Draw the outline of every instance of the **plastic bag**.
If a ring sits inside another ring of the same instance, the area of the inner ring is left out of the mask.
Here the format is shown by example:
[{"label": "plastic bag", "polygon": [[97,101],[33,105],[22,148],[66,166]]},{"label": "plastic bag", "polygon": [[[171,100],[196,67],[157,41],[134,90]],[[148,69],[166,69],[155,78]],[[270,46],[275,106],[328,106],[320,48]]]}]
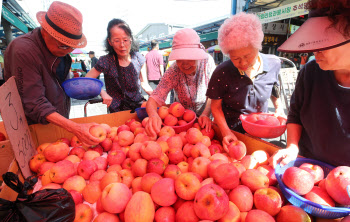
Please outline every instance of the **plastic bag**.
[{"label": "plastic bag", "polygon": [[71,222],[75,220],[75,204],[70,193],[64,189],[47,189],[39,191],[29,195],[27,194],[29,190],[31,190],[37,181],[37,178],[33,177],[28,177],[23,184],[19,179],[17,175],[10,172],[8,172],[3,175],[3,179],[6,185],[18,193],[17,200],[13,202],[0,198],[0,221],[5,222],[18,222],[16,221],[25,222],[44,222],[48,221]]}]

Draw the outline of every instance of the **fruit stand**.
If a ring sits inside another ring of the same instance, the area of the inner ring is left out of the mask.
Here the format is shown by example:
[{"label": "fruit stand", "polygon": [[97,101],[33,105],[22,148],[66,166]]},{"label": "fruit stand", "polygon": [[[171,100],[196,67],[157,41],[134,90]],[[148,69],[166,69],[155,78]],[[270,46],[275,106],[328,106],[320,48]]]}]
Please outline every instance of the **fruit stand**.
[{"label": "fruit stand", "polygon": [[[311,221],[312,217],[300,208],[289,205],[278,186],[274,171],[268,164],[267,159],[280,148],[255,137],[234,132],[240,143],[231,146],[229,154],[222,149],[220,132],[214,123],[213,128],[215,137],[211,138],[195,126],[186,131],[176,133],[171,127],[164,129],[158,139],[142,136],[142,121],[138,119],[137,114],[127,111],[97,116],[73,119],[77,123],[98,123],[94,133],[102,137],[100,145],[90,148],[81,146],[76,136],[52,124],[45,125],[37,124],[28,127],[23,119],[20,100],[16,96],[16,87],[10,82],[0,89],[0,98],[8,98],[4,94],[13,96],[10,104],[8,99],[0,102],[1,112],[7,112],[4,121],[0,123],[0,130],[5,128],[10,139],[0,143],[5,149],[0,149],[0,170],[12,172],[20,176],[21,181],[35,171],[42,176],[34,191],[44,188],[64,188],[70,192],[75,203],[76,221],[162,221],[166,220],[173,221],[244,221],[251,222],[288,221],[289,217],[297,218],[301,221]],[[0,194],[0,198],[14,201],[18,194],[3,184]],[[51,163],[49,170],[41,170],[42,163]],[[45,158],[44,162],[38,163],[40,155]],[[6,167],[1,158],[7,156]],[[107,139],[112,140],[110,144],[104,143]],[[232,147],[240,150],[230,152]],[[23,144],[17,142],[26,141]],[[101,126],[104,130],[100,131]]]}]

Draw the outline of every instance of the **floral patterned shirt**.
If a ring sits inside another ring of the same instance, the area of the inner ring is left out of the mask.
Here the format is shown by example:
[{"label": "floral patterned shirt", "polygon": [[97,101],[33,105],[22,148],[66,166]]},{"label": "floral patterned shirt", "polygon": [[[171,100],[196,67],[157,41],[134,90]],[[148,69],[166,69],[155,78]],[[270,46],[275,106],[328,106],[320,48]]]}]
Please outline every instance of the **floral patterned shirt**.
[{"label": "floral patterned shirt", "polygon": [[121,84],[124,84],[125,93],[128,97],[134,101],[140,101],[142,97],[140,87],[140,82],[139,77],[142,66],[145,62],[145,59],[140,53],[136,52],[131,58],[131,63],[126,67],[120,67],[120,70],[123,74],[119,76],[113,55],[109,54],[101,57],[100,58],[97,63],[94,67],[97,71],[104,73],[106,88],[107,93],[113,98],[113,100],[109,108],[111,113],[120,111],[119,107],[123,97]]},{"label": "floral patterned shirt", "polygon": [[175,100],[181,103],[186,109],[190,109],[196,112],[198,117],[203,111],[205,107],[206,101],[206,93],[211,76],[216,66],[214,61],[212,57],[208,54],[208,59],[201,60],[198,62],[197,69],[195,75],[187,75],[182,72],[177,65],[176,62],[170,67],[168,68],[157,87],[153,92],[151,96],[159,104],[165,105],[165,101],[169,92],[174,89],[176,94],[175,96]]}]

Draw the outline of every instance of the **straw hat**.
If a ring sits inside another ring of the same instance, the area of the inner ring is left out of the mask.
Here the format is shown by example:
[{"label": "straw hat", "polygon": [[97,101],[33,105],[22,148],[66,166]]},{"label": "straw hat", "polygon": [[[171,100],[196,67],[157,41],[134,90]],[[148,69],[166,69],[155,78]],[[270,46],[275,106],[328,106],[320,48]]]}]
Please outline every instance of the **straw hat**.
[{"label": "straw hat", "polygon": [[62,43],[63,43],[74,48],[82,48],[86,46],[87,42],[85,35],[82,32],[82,22],[83,20],[82,15],[79,10],[78,10],[72,6],[62,2],[54,1],[51,5],[47,12],[40,11],[36,15],[38,21],[45,30],[53,37]]},{"label": "straw hat", "polygon": [[195,30],[187,28],[186,28],[176,32],[173,38],[172,49],[172,50],[169,56],[169,60],[198,60],[207,59],[208,55],[205,51],[205,50],[204,46],[200,43],[200,39],[198,35]]},{"label": "straw hat", "polygon": [[296,32],[289,37],[278,49],[278,51],[285,52],[295,53],[310,52],[315,52],[329,49],[337,47],[350,42],[350,38],[343,35],[339,30],[339,28],[344,27],[346,24],[344,20],[339,23],[336,27],[333,27],[331,22],[328,17],[328,12],[327,8],[325,9],[320,9],[310,10],[309,17]]}]

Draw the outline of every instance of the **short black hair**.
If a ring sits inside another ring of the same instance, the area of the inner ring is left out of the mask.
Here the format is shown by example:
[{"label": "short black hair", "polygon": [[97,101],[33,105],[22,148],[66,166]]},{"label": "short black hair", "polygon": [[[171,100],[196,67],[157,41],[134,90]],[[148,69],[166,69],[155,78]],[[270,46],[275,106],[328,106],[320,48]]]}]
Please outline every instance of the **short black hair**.
[{"label": "short black hair", "polygon": [[156,40],[152,40],[151,43],[151,48],[153,49],[158,45],[158,41]]},{"label": "short black hair", "polygon": [[91,54],[94,55],[95,54],[94,51],[91,51],[87,54]]}]

